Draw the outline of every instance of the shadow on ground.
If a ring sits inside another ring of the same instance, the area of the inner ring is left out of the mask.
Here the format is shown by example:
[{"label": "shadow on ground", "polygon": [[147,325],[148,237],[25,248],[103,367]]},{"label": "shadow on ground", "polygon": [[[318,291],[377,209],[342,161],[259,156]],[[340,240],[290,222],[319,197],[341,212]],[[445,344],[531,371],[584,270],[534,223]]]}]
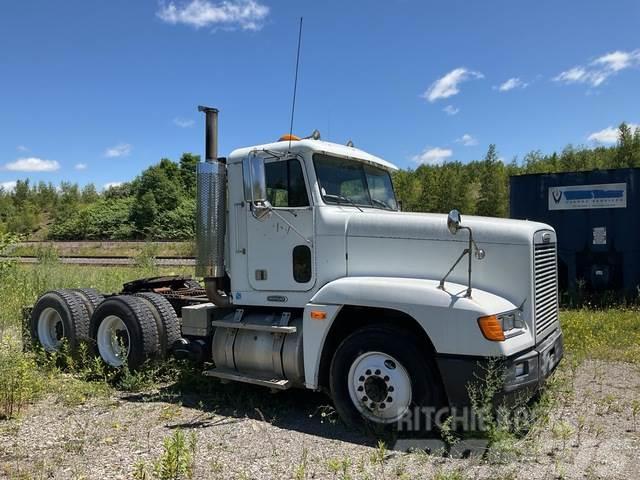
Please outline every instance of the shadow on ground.
[{"label": "shadow on ground", "polygon": [[334,409],[330,399],[325,394],[301,389],[294,389],[273,393],[263,387],[238,383],[223,383],[217,379],[203,376],[198,369],[190,368],[181,368],[177,379],[152,391],[137,393],[123,393],[120,398],[124,401],[143,403],[169,403],[198,410],[202,413],[189,422],[167,425],[168,429],[210,428],[243,420],[247,418],[268,423],[278,428],[293,430],[312,435],[354,443],[373,446],[377,443],[375,438],[349,428],[342,423]]}]

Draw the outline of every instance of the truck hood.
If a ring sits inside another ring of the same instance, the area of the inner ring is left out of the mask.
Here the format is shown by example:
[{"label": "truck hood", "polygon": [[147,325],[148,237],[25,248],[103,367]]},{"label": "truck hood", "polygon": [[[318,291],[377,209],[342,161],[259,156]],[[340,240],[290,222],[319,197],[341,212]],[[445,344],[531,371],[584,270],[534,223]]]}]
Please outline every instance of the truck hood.
[{"label": "truck hood", "polygon": [[[392,212],[366,210],[365,212],[353,212],[346,220],[345,232],[347,237],[391,238],[413,240],[427,240],[457,242],[468,242],[468,233],[464,230],[455,235],[451,234],[447,227],[447,216],[443,214]],[[463,215],[461,225],[472,228],[475,241],[479,244],[492,244],[531,245],[535,232],[542,230],[553,230],[550,226],[541,223],[519,220]]]},{"label": "truck hood", "polygon": [[[332,258],[340,258],[340,244],[344,249],[345,269],[341,276],[356,277],[375,277],[428,279],[440,281],[468,245],[468,231],[460,231],[454,236],[447,228],[447,215],[441,214],[387,212],[380,210],[366,209],[362,212],[345,207],[322,210],[318,216],[318,231],[324,233],[318,237],[321,247],[333,252]],[[482,260],[472,257],[472,286],[500,296],[517,305],[525,304],[531,309],[533,294],[533,247],[537,232],[554,230],[547,225],[535,222],[463,215],[461,224],[471,228],[478,247],[485,250],[486,256]],[[457,265],[448,278],[448,282],[467,285],[468,265],[466,260]]]}]

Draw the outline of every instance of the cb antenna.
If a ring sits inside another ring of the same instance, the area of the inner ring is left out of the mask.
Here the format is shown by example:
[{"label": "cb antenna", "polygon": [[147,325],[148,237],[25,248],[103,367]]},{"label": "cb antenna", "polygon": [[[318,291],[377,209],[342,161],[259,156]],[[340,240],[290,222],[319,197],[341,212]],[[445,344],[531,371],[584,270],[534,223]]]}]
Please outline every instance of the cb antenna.
[{"label": "cb antenna", "polygon": [[290,124],[289,144],[288,149],[290,150],[291,147],[292,135],[294,120],[296,97],[299,65],[301,42],[303,19],[303,17],[300,17],[299,27],[299,31],[297,49],[296,63],[293,94],[293,95]]}]

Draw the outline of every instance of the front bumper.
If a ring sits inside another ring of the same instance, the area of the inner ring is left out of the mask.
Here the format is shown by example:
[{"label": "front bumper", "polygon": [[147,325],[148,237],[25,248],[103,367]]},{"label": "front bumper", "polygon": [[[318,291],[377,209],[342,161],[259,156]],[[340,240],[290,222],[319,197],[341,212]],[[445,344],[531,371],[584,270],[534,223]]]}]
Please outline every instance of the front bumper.
[{"label": "front bumper", "polygon": [[[555,369],[563,356],[563,338],[561,330],[557,329],[541,343],[529,351],[499,360],[497,365],[503,373],[503,388],[498,400],[503,400],[510,397],[529,397],[540,388],[548,377]],[[473,357],[457,355],[441,355],[436,358],[445,390],[451,407],[462,407],[471,405],[468,390],[469,385],[481,385],[489,368],[491,359],[483,357]]]}]

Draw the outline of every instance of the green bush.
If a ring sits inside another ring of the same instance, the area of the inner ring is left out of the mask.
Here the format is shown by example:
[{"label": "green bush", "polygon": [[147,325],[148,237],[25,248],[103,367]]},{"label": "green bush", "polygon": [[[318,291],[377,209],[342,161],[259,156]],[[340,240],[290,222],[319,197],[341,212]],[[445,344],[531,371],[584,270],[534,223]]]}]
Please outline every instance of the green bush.
[{"label": "green bush", "polygon": [[0,339],[0,418],[12,418],[20,413],[26,405],[35,399],[42,390],[42,378],[40,374],[33,355],[23,353],[19,345],[9,337]]}]

